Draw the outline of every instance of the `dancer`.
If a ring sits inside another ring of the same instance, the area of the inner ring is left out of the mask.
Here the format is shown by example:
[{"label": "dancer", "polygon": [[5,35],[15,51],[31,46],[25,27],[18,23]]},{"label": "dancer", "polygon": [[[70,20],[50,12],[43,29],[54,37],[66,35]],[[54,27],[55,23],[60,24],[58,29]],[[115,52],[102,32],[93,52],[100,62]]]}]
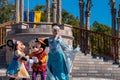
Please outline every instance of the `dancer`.
[{"label": "dancer", "polygon": [[62,38],[59,33],[60,29],[58,26],[54,26],[52,32],[53,32],[53,36],[51,36],[48,40],[50,50],[49,51],[48,55],[47,70],[47,80],[69,80],[69,75],[67,74],[69,74],[72,63],[73,57],[74,59],[75,54],[79,52],[79,47],[78,47],[75,49],[74,49],[70,46],[66,44],[62,41]]},{"label": "dancer", "polygon": [[46,69],[47,59],[47,55],[45,51],[45,49],[47,45],[45,42],[47,40],[44,38],[36,38],[35,43],[35,44],[31,46],[32,50],[32,53],[28,55],[30,59],[31,58],[36,57],[38,58],[38,62],[34,62],[32,66],[32,80],[36,80],[38,74],[42,75],[41,76],[41,80],[46,80]]},{"label": "dancer", "polygon": [[24,65],[24,61],[27,61],[27,57],[26,59],[24,52],[25,46],[21,41],[13,39],[14,40],[8,40],[7,43],[8,47],[12,48],[13,52],[13,58],[7,69],[6,74],[9,78],[10,76],[10,79],[8,80],[15,80],[17,77],[17,79],[21,79],[22,77],[22,80],[27,80],[27,78],[31,78],[30,77]]}]

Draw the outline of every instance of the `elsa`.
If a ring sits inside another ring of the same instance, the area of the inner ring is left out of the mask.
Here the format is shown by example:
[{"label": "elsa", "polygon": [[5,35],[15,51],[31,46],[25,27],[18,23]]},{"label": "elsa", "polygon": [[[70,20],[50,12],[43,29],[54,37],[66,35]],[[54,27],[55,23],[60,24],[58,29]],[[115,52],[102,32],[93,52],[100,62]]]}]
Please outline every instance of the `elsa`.
[{"label": "elsa", "polygon": [[74,56],[78,53],[80,53],[80,48],[78,47],[74,49],[73,50],[72,46],[65,44],[62,40],[62,38],[59,33],[60,28],[58,26],[54,26],[52,30],[53,34],[53,36],[48,39],[49,47],[50,49],[48,55],[47,70],[47,80],[69,80],[69,74],[72,64],[72,60],[73,62]]}]

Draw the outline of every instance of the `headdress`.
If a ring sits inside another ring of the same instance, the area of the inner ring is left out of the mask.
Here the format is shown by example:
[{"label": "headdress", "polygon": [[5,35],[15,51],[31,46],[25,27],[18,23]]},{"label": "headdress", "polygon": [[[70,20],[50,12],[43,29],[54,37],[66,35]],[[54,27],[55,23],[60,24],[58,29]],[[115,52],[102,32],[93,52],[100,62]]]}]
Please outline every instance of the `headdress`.
[{"label": "headdress", "polygon": [[36,37],[35,42],[39,42],[45,45],[46,45],[44,42],[44,40],[47,38],[37,38]]},{"label": "headdress", "polygon": [[52,29],[52,31],[56,30],[60,30],[60,28],[59,27],[55,25]]}]

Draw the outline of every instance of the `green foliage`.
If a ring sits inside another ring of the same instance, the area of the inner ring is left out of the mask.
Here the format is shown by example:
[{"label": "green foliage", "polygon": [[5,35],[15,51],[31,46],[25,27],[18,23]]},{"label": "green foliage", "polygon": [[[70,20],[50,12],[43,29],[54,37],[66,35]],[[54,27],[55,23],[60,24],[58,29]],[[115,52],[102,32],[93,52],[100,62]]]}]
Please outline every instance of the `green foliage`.
[{"label": "green foliage", "polygon": [[[1,10],[0,15],[0,23],[7,22],[5,21],[13,20],[14,19],[14,15],[15,7],[11,4],[6,1],[8,0],[1,0],[0,3],[0,12]],[[71,25],[75,26],[79,26],[79,18],[77,17],[75,17],[71,14],[65,10],[63,10],[62,13],[62,23],[70,24]],[[41,21],[44,22],[46,21],[46,6],[44,5],[36,5],[34,9],[30,10],[33,11],[42,11]],[[50,9],[51,11],[50,12],[51,20],[52,22],[52,17],[53,19],[52,14],[52,9]]]},{"label": "green foliage", "polygon": [[[75,16],[71,14],[65,10],[62,10],[62,23],[68,24],[76,26],[79,26],[79,18],[77,17],[73,17]],[[42,14],[41,21],[46,21],[46,6],[44,5],[36,5],[36,7],[31,11],[42,11]],[[52,7],[50,10],[50,14],[51,20],[52,22]]]},{"label": "green foliage", "polygon": [[63,10],[62,13],[62,23],[70,24],[71,25],[75,26],[79,26],[79,21],[78,17],[73,17],[75,16],[71,14],[65,10]]},{"label": "green foliage", "polygon": [[7,21],[15,19],[14,18],[14,12],[13,9],[14,11],[14,6],[11,4],[6,1],[8,0],[1,0],[0,3],[0,23],[3,23]]},{"label": "green foliage", "polygon": [[31,11],[41,11],[42,12],[41,16],[42,14],[41,18],[41,21],[44,22],[46,21],[46,6],[44,5],[36,5],[34,9]]},{"label": "green foliage", "polygon": [[92,30],[96,32],[102,33],[106,34],[111,35],[111,28],[109,26],[102,24],[101,24],[96,21],[95,21],[92,26],[91,29]]},{"label": "green foliage", "polygon": [[45,12],[46,8],[46,6],[44,5],[36,5],[34,9],[34,11],[40,11]]},{"label": "green foliage", "polygon": [[[90,35],[90,40],[91,38],[90,43],[91,47],[89,48],[93,51],[90,51],[94,54],[101,55],[110,55],[110,46],[111,44],[110,37],[106,36],[109,35],[111,35],[111,28],[109,26],[101,24],[96,21],[95,21],[92,26],[91,29],[93,31],[98,32]],[[104,33],[102,34],[97,34],[99,33]],[[108,35],[103,35],[106,34]]]}]

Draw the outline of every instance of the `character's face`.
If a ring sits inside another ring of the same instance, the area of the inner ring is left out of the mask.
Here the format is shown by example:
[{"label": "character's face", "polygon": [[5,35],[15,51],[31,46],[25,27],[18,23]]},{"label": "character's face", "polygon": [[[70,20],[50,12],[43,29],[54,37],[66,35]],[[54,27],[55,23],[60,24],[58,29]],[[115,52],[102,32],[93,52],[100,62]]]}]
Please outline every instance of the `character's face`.
[{"label": "character's face", "polygon": [[59,34],[59,29],[54,29],[53,32],[54,37],[55,36]]},{"label": "character's face", "polygon": [[34,44],[33,48],[40,48],[41,47],[41,43],[37,42],[35,42],[35,46]]},{"label": "character's face", "polygon": [[35,42],[34,46],[33,47],[33,52],[38,52],[36,54],[41,52],[41,43],[39,42]]},{"label": "character's face", "polygon": [[18,41],[16,42],[17,46],[17,49],[20,50],[24,50],[25,48],[25,46],[22,42]]}]

